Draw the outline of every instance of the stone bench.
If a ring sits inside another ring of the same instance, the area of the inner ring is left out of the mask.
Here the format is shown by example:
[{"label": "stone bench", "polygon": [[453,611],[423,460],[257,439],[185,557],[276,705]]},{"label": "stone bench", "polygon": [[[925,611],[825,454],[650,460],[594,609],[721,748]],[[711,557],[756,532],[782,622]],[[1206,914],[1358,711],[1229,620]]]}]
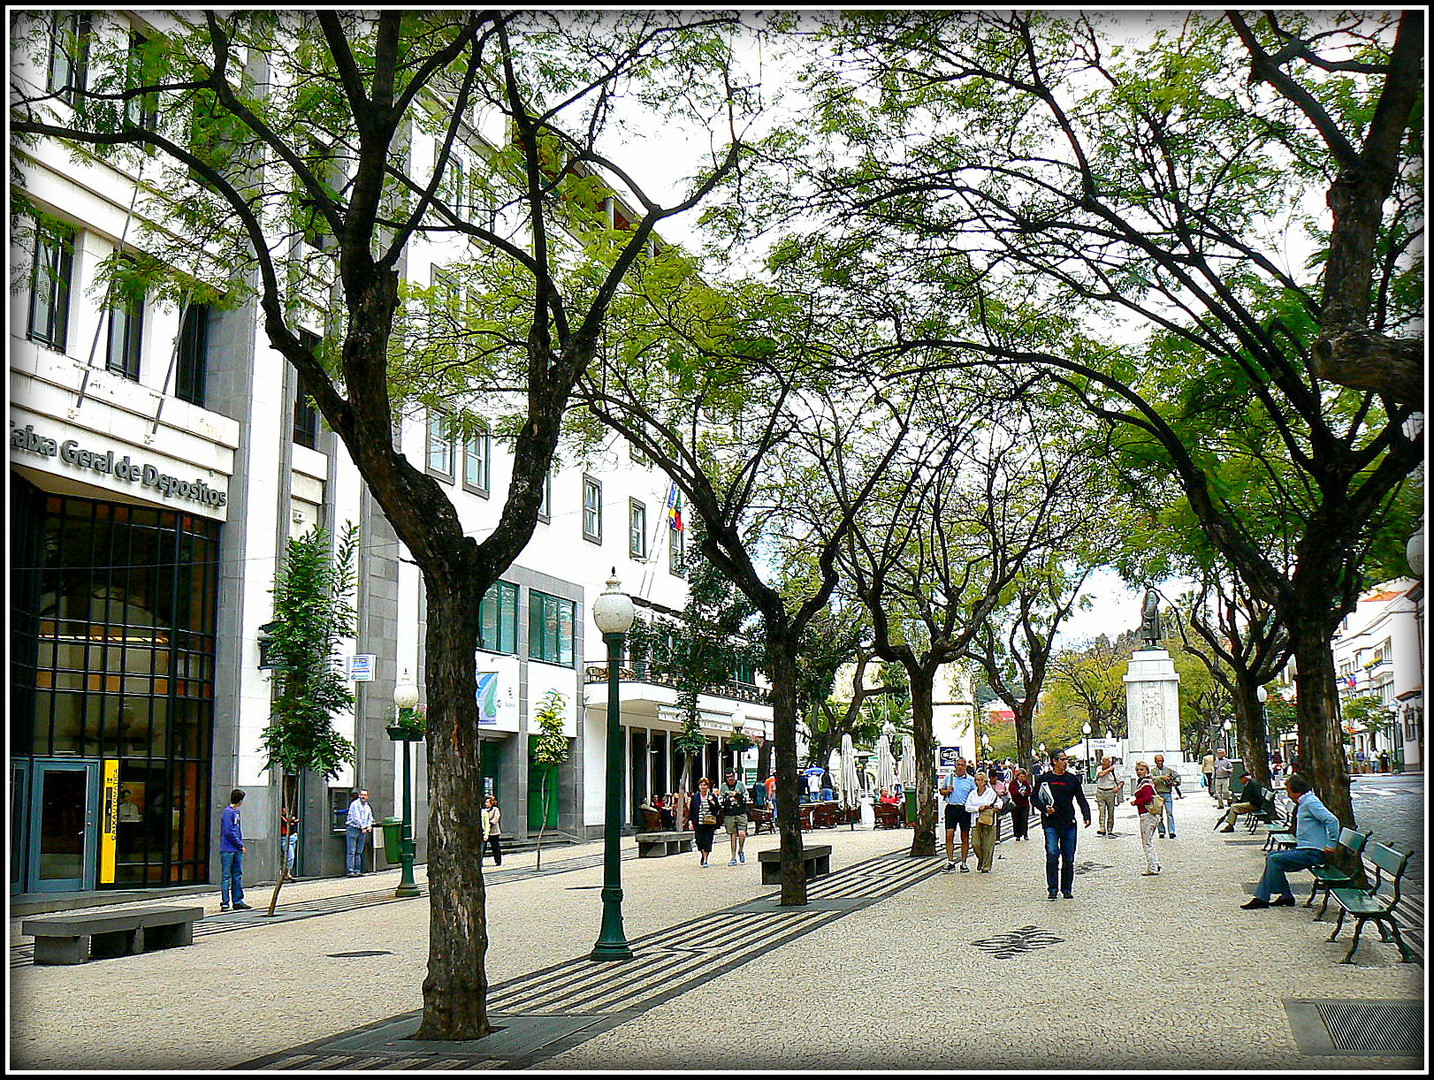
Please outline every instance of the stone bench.
[{"label": "stone bench", "polygon": [[[807,879],[809,880],[830,874],[831,845],[803,845],[802,858]],[[758,860],[761,865],[762,876],[761,880],[763,885],[776,885],[781,883],[780,872],[780,848],[758,851]]]},{"label": "stone bench", "polygon": [[639,858],[659,857],[693,851],[694,833],[689,831],[639,832],[634,837],[637,842]]},{"label": "stone bench", "polygon": [[193,925],[205,916],[203,907],[156,907],[133,911],[85,914],[79,913],[24,920],[21,933],[35,937],[34,964],[39,965],[80,964],[92,959],[109,958],[193,944]]}]

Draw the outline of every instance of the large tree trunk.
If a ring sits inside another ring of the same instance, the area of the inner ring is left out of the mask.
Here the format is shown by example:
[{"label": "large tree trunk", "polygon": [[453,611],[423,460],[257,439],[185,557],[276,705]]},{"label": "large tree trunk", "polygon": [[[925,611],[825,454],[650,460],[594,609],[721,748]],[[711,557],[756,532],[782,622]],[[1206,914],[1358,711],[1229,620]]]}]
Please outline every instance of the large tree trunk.
[{"label": "large tree trunk", "polygon": [[1236,735],[1241,758],[1255,780],[1267,789],[1272,788],[1267,748],[1267,734],[1263,709],[1253,687],[1240,683],[1235,686]]},{"label": "large tree trunk", "polygon": [[427,867],[430,898],[429,972],[423,983],[423,1021],[413,1038],[421,1040],[461,1040],[481,1038],[492,1030],[486,1011],[487,981],[484,962],[487,945],[485,891],[479,859],[482,842],[480,808],[484,792],[479,753],[477,704],[472,689],[476,681],[475,649],[477,644],[480,595],[466,587],[448,586],[425,575],[428,600],[425,673],[428,708],[427,742],[430,806]]},{"label": "large tree trunk", "polygon": [[766,641],[768,670],[771,681],[771,698],[776,756],[778,827],[780,848],[781,906],[798,906],[807,904],[806,880],[802,858],[803,845],[800,827],[796,732],[797,716],[796,683],[797,677],[796,642],[770,617],[767,622]]},{"label": "large tree trunk", "polygon": [[1336,687],[1334,665],[1329,643],[1332,630],[1313,620],[1291,622],[1290,627],[1296,665],[1297,706],[1300,770],[1310,781],[1315,792],[1342,824],[1351,828],[1356,826],[1350,795],[1349,779],[1335,705]]},{"label": "large tree trunk", "polygon": [[916,787],[916,812],[910,855],[932,857],[936,856],[936,838],[937,830],[933,760],[935,755],[933,724],[933,693],[934,671],[908,669],[912,708]]},{"label": "large tree trunk", "polygon": [[1030,771],[1034,769],[1034,754],[1033,749],[1034,737],[1033,722],[1037,699],[1033,697],[1015,709],[1015,724],[1017,748],[1016,760],[1019,766]]}]

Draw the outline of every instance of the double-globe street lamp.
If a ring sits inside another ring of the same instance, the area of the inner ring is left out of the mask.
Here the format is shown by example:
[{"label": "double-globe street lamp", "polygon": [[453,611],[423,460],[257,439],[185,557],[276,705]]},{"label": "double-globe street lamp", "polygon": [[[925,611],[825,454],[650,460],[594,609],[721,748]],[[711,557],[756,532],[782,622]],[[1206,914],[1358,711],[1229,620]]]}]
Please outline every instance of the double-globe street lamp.
[{"label": "double-globe street lamp", "polygon": [[1085,722],[1082,727],[1082,731],[1085,743],[1085,762],[1086,780],[1090,781],[1091,763],[1091,759],[1089,742],[1092,728],[1089,722]]},{"label": "double-globe street lamp", "polygon": [[392,740],[403,743],[403,787],[400,844],[401,878],[394,897],[413,897],[421,894],[414,877],[415,844],[410,810],[411,798],[411,743],[423,739],[423,735],[416,725],[407,723],[419,702],[419,691],[406,669],[392,692],[397,715],[397,723],[387,729]]},{"label": "double-globe street lamp", "polygon": [[620,848],[623,752],[620,718],[619,666],[622,658],[624,639],[634,620],[634,607],[630,598],[620,590],[614,567],[606,589],[593,603],[592,616],[608,648],[607,760],[606,806],[604,844],[604,882],[601,892],[603,911],[599,937],[590,955],[593,960],[628,960],[633,955],[623,932],[621,904],[623,896],[620,875]]}]

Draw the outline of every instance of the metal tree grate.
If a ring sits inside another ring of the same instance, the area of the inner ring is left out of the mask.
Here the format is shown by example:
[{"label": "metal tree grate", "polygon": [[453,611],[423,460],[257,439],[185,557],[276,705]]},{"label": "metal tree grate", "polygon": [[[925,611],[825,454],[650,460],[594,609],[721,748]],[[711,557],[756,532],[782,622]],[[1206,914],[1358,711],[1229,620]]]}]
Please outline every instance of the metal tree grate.
[{"label": "metal tree grate", "polygon": [[1321,1018],[1329,1030],[1336,1050],[1345,1052],[1399,1055],[1418,1055],[1423,1049],[1421,1005],[1415,1002],[1392,1002],[1345,1000],[1324,1000],[1316,1003]]}]

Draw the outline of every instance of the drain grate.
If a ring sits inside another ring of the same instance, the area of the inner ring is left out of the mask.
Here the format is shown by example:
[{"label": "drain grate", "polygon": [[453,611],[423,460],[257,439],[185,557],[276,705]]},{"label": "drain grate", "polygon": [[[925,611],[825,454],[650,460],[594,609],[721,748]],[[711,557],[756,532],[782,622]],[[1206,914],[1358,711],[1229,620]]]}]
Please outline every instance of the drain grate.
[{"label": "drain grate", "polygon": [[1330,1033],[1336,1050],[1342,1052],[1399,1055],[1417,1055],[1423,1050],[1421,1009],[1419,1003],[1346,1000],[1317,1001],[1317,1008]]}]

